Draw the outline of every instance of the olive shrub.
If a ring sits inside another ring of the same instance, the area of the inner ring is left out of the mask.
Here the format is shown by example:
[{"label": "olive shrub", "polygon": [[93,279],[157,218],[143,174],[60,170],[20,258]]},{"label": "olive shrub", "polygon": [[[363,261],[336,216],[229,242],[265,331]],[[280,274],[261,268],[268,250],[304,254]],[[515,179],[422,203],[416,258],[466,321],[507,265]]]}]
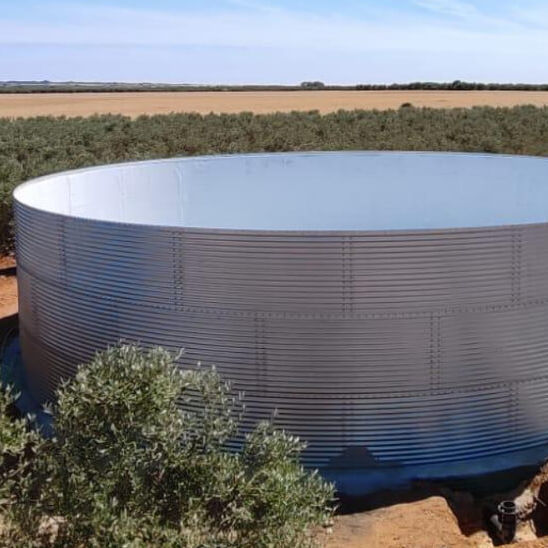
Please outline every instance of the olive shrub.
[{"label": "olive shrub", "polygon": [[[264,422],[246,436],[240,452],[226,450],[227,443],[236,435],[243,405],[214,369],[180,371],[170,353],[158,348],[147,351],[127,345],[114,347],[97,354],[91,363],[80,368],[74,380],[61,385],[53,412],[56,436],[41,443],[31,464],[29,485],[21,486],[26,496],[4,503],[13,522],[20,525],[24,541],[31,545],[44,537],[44,524],[55,520],[57,528],[53,543],[59,546],[179,546],[288,547],[313,545],[316,529],[331,520],[333,488],[318,476],[303,469],[298,460],[304,445],[296,438]],[[18,423],[18,436],[24,440],[22,424]],[[15,450],[21,452],[21,445],[15,444]]]},{"label": "olive shrub", "polygon": [[30,529],[37,530],[39,522],[37,514],[29,510],[34,503],[35,491],[34,462],[36,455],[41,455],[45,443],[37,432],[29,428],[29,419],[18,417],[15,411],[15,401],[17,396],[10,387],[2,387],[0,382],[0,546],[16,546],[24,544],[27,536],[23,531]]}]

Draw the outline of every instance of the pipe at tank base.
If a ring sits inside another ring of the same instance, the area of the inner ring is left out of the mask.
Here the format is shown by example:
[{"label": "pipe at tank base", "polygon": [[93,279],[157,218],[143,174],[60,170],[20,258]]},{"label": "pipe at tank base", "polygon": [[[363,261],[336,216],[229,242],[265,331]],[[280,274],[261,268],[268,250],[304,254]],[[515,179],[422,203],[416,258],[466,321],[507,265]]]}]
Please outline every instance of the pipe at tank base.
[{"label": "pipe at tank base", "polygon": [[513,542],[516,533],[517,523],[517,512],[516,503],[511,500],[506,500],[499,503],[497,507],[496,512],[491,515],[489,519],[489,524],[491,529],[499,539],[501,541],[506,544]]}]

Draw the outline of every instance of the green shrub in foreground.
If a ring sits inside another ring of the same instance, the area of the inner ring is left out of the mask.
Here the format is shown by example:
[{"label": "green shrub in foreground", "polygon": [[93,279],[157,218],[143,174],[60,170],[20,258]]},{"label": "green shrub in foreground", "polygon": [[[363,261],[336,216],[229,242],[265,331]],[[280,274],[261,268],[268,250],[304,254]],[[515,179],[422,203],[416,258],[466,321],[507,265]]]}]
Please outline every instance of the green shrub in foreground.
[{"label": "green shrub in foreground", "polygon": [[[44,538],[44,524],[56,520],[55,544],[61,546],[183,546],[293,547],[313,544],[312,529],[327,522],[331,516],[332,486],[301,468],[298,459],[303,446],[297,439],[262,423],[246,439],[241,454],[224,450],[225,443],[237,432],[239,407],[228,386],[214,370],[179,371],[169,353],[160,349],[145,351],[132,346],[119,346],[98,354],[90,365],[81,368],[75,380],[60,387],[54,413],[56,436],[42,447],[33,462],[33,478],[38,484],[34,503],[14,512],[17,502],[10,504],[12,519],[24,528],[27,544]],[[182,411],[176,404],[182,400],[185,404]]]},{"label": "green shrub in foreground", "polygon": [[35,486],[35,478],[33,472],[33,464],[36,454],[41,454],[43,447],[43,441],[37,432],[29,429],[28,419],[14,417],[14,403],[16,398],[11,389],[2,387],[0,383],[0,546],[16,546],[23,545],[26,535],[21,532],[27,529],[37,529],[39,522],[36,513],[27,511],[34,504]]}]

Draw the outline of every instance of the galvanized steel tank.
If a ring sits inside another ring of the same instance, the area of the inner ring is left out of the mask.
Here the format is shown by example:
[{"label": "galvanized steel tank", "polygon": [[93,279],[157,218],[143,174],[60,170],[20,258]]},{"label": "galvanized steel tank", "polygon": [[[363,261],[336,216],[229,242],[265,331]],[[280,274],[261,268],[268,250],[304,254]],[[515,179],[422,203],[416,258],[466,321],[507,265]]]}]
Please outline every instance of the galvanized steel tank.
[{"label": "galvanized steel tank", "polygon": [[181,364],[212,363],[246,395],[247,426],[277,410],[276,423],[308,441],[304,462],[330,472],[441,464],[535,450],[548,444],[548,160],[539,158],[445,153],[336,152],[198,157],[115,165],[52,175],[23,184],[15,190],[21,339],[31,392],[39,402],[50,398],[60,379],[73,375],[77,364],[87,361],[96,350],[123,339],[185,351]]}]

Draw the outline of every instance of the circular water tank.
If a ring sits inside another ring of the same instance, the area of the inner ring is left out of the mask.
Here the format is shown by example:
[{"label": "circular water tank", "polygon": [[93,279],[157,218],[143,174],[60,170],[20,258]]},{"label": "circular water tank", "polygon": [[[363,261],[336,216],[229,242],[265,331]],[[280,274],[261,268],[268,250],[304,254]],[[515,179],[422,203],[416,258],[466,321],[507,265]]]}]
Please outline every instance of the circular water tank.
[{"label": "circular water tank", "polygon": [[360,473],[420,469],[436,476],[499,469],[541,458],[548,443],[548,160],[540,158],[448,153],[336,152],[244,155],[184,158],[114,165],[51,175],[20,185],[15,192],[22,351],[30,390],[37,401],[50,399],[61,378],[67,378],[97,350],[123,339],[185,352],[180,365],[192,368],[198,360],[213,365],[247,397],[244,430],[276,411],[276,424],[308,441],[303,461],[346,484],[349,491]]}]

